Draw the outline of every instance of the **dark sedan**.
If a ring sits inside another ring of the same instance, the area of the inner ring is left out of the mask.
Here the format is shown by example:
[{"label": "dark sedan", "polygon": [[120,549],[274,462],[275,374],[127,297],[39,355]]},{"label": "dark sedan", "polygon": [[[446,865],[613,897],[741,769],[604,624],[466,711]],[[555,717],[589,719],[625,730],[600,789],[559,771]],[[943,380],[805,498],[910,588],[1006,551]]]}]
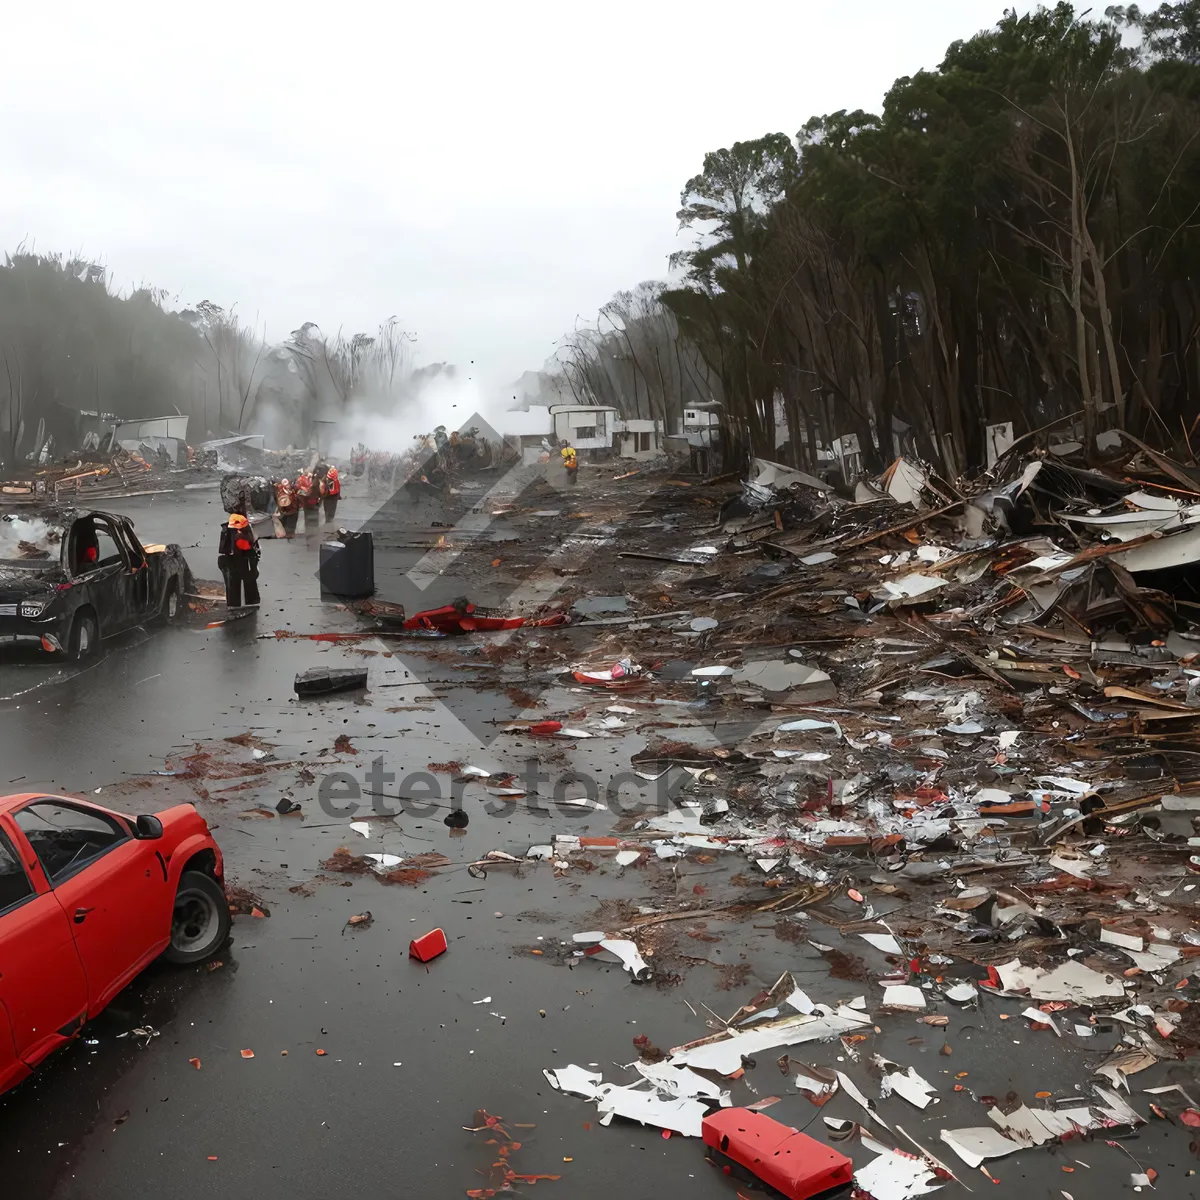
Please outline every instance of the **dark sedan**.
[{"label": "dark sedan", "polygon": [[170,621],[178,615],[187,586],[188,568],[178,545],[141,545],[127,516],[80,510],[48,510],[35,514],[23,512],[0,514],[0,644],[39,645],[46,652],[81,660],[96,652],[101,639],[159,617]]}]

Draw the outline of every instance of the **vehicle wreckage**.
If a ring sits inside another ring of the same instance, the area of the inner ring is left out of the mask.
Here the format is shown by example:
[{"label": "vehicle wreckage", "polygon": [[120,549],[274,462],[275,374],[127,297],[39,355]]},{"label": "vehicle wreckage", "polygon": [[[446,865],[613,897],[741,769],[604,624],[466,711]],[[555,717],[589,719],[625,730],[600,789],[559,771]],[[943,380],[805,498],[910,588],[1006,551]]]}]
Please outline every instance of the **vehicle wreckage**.
[{"label": "vehicle wreckage", "polygon": [[178,544],[142,546],[128,517],[98,511],[48,508],[37,514],[9,513],[0,514],[0,644],[40,646],[44,651],[81,660],[95,653],[102,639],[155,619],[174,620],[181,610],[190,572]]}]

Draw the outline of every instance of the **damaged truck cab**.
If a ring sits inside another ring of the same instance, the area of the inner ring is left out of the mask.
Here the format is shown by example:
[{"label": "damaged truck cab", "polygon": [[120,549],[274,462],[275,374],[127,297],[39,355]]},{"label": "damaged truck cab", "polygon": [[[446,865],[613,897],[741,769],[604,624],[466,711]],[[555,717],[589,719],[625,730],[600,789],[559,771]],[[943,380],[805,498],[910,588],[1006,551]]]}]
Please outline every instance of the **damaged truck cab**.
[{"label": "damaged truck cab", "polygon": [[178,614],[186,588],[188,567],[177,544],[142,546],[128,517],[95,511],[48,510],[34,516],[17,513],[0,514],[0,644],[39,645],[44,651],[84,660],[98,649],[100,640],[156,618],[171,620]]}]

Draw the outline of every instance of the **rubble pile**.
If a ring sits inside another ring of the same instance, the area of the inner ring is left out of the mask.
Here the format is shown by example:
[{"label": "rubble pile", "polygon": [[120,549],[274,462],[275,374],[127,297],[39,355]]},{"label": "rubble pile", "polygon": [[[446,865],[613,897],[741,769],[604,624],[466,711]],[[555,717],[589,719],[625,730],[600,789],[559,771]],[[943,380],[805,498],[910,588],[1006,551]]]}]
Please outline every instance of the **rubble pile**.
[{"label": "rubble pile", "polygon": [[[998,1004],[1013,1029],[1088,1049],[1087,1081],[1070,1094],[991,1102],[983,1124],[943,1129],[939,1139],[971,1170],[1007,1154],[1105,1130],[1134,1130],[1147,1117],[1122,1097],[1139,1071],[1194,1054],[1200,1043],[1194,958],[1200,954],[1200,767],[1195,733],[1200,716],[1200,598],[1193,593],[1200,543],[1200,486],[1182,466],[1142,445],[1102,471],[1012,454],[972,488],[943,481],[903,458],[849,499],[788,468],[761,462],[750,482],[679,480],[662,471],[593,481],[565,508],[536,507],[545,497],[488,495],[482,507],[515,529],[493,571],[555,540],[542,575],[554,574],[555,598],[510,606],[503,625],[407,620],[383,599],[359,610],[381,637],[425,636],[431,658],[462,662],[462,648],[435,639],[468,637],[495,668],[492,687],[545,688],[505,730],[524,747],[615,738],[642,739],[631,764],[641,780],[683,776],[673,808],[636,817],[613,811],[609,834],[554,833],[542,843],[488,861],[542,860],[563,880],[603,862],[625,871],[681,859],[731,863],[738,872],[730,898],[658,897],[628,920],[563,942],[559,958],[610,961],[639,983],[664,976],[656,938],[668,923],[771,913],[802,944],[836,961],[846,940],[860,938],[876,953],[859,986],[879,991],[809,1000],[791,975],[701,1042],[678,1048],[626,1084],[580,1066],[546,1072],[551,1085],[596,1103],[603,1125],[618,1115],[698,1138],[705,1112],[727,1104],[749,1058],[811,1040],[837,1040],[853,1057],[883,1016],[945,1028],[954,1013]],[[867,1130],[891,1127],[848,1074],[806,1066],[814,1097],[840,1091],[863,1110],[862,1124],[829,1118],[830,1137],[856,1131],[880,1157],[857,1177],[860,1195],[917,1195],[955,1175],[927,1146],[895,1149]],[[870,1070],[887,1096],[924,1108],[936,1085],[880,1055]],[[428,548],[455,552],[453,571],[484,579],[496,545],[448,532]],[[1194,1109],[1187,1095],[1153,1110],[1171,1120]],[[603,800],[563,800],[602,818]]]}]

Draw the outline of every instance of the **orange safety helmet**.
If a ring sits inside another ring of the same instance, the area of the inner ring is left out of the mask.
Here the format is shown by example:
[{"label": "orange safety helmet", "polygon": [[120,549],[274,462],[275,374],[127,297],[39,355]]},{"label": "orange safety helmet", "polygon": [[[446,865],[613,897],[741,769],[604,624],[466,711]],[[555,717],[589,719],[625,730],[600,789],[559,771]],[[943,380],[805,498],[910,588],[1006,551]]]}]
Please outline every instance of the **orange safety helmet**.
[{"label": "orange safety helmet", "polygon": [[240,529],[248,527],[249,522],[245,516],[238,513],[229,515],[228,524],[232,529]]}]

